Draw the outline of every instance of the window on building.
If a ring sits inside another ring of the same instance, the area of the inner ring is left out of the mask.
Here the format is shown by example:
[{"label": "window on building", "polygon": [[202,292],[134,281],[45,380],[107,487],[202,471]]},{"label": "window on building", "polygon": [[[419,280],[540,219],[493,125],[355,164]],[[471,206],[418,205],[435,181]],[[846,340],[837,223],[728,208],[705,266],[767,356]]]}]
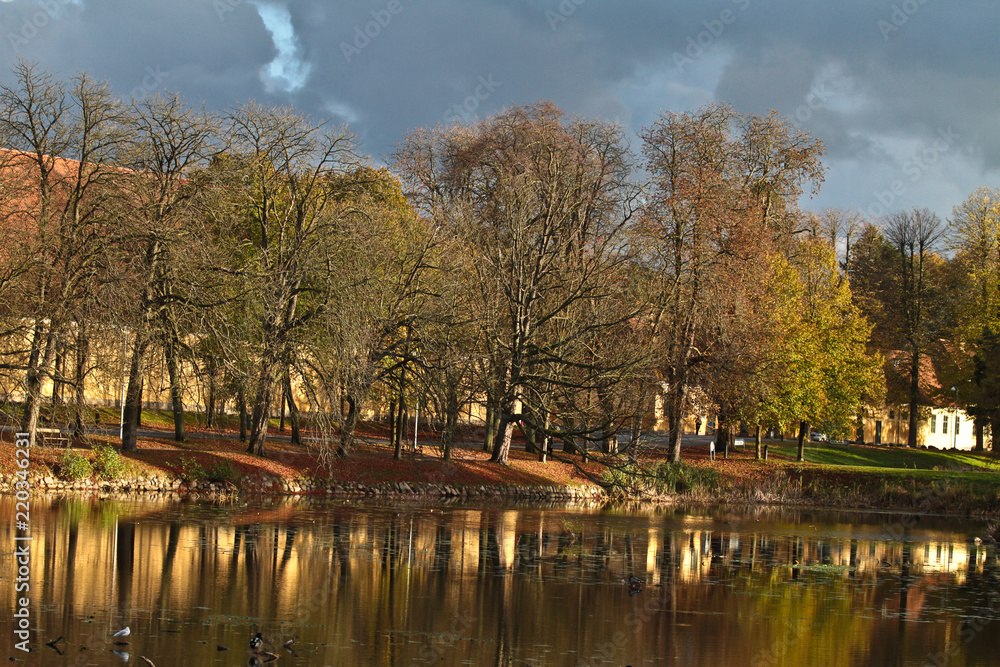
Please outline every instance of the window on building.
[{"label": "window on building", "polygon": [[948,419],[947,415],[945,415],[942,420],[942,433],[947,435],[948,431]]},{"label": "window on building", "polygon": [[894,410],[890,410],[889,413],[889,419],[891,420],[895,419]]},{"label": "window on building", "polygon": [[936,415],[931,414],[930,419],[930,433],[932,434],[936,433]]},{"label": "window on building", "polygon": [[955,420],[954,435],[959,435],[959,424],[960,424],[958,415],[955,415]]}]

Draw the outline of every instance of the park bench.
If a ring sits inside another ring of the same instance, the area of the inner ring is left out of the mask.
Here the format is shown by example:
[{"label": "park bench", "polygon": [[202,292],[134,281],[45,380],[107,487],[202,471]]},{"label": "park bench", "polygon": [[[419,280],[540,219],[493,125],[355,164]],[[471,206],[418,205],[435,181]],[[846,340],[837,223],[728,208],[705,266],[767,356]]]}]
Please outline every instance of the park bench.
[{"label": "park bench", "polygon": [[56,446],[61,446],[65,448],[69,448],[71,443],[70,437],[63,435],[60,429],[56,428],[36,428],[36,435],[41,442],[38,444]]}]

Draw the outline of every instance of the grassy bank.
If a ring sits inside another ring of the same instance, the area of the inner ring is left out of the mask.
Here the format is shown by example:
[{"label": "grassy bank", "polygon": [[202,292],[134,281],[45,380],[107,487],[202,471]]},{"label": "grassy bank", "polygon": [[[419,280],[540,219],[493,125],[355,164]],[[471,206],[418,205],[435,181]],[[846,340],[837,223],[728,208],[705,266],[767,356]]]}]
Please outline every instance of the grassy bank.
[{"label": "grassy bank", "polygon": [[[477,445],[482,435],[472,429],[464,434],[464,445],[456,449],[451,462],[442,461],[435,432],[420,432],[421,446],[396,460],[383,440],[388,433],[382,424],[364,424],[359,432],[369,442],[358,445],[349,459],[330,458],[324,467],[316,443],[309,448],[272,439],[267,459],[245,453],[245,445],[232,437],[236,425],[225,423],[210,432],[198,427],[198,416],[191,417],[192,438],[182,444],[172,441],[168,430],[159,437],[139,439],[140,452],[123,454],[114,451],[118,438],[95,436],[76,444],[68,458],[65,450],[41,447],[31,451],[32,476],[66,479],[84,477],[105,482],[156,476],[189,481],[214,481],[235,489],[261,487],[262,480],[319,480],[377,485],[404,482],[446,484],[458,487],[501,485],[560,487],[603,485],[611,497],[634,499],[645,497],[684,502],[787,504],[983,516],[1000,514],[1000,460],[993,454],[809,443],[805,463],[797,463],[795,443],[768,442],[769,461],[755,461],[752,447],[735,451],[726,459],[709,460],[706,446],[685,448],[683,466],[669,465],[663,449],[645,449],[631,465],[619,459],[581,461],[580,457],[556,453],[556,459],[540,464],[533,455],[514,449],[508,466],[493,465]],[[11,475],[16,469],[10,433],[5,433],[0,449],[0,474]],[[164,414],[147,411],[144,427],[172,425]]]},{"label": "grassy bank", "polygon": [[[867,509],[975,516],[1000,515],[1000,458],[991,453],[955,451],[913,450],[901,447],[847,446],[812,442],[806,449],[806,462],[796,462],[797,448],[793,443],[768,442],[769,461],[756,461],[752,450],[739,450],[726,459],[709,460],[706,451],[685,450],[685,458],[690,466],[708,474],[688,476],[695,480],[685,492],[708,502],[795,504],[840,508]],[[678,472],[667,469],[664,476],[677,476]]]}]

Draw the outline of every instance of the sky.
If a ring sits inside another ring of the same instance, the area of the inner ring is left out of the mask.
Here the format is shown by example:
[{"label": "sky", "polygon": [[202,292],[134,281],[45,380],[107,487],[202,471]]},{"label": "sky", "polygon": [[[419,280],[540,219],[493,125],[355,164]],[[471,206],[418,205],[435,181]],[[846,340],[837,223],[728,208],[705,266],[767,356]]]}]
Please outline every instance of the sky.
[{"label": "sky", "polygon": [[1000,10],[997,0],[840,0],[833,2],[790,0],[717,0],[706,2],[659,0],[0,0],[0,81],[10,81],[10,66],[22,57],[63,78],[82,71],[107,82],[122,95],[177,91],[190,103],[221,111],[250,100],[290,105],[312,117],[347,124],[376,163],[387,163],[395,147],[414,129],[484,117],[511,106],[551,100],[567,112],[620,123],[638,152],[638,133],[664,112],[692,110],[719,101],[751,114],[777,111],[825,143],[827,174],[821,192],[802,204],[812,211],[837,206],[874,217],[915,206],[929,208],[945,219],[977,186],[1000,187],[1000,50],[995,43]]}]

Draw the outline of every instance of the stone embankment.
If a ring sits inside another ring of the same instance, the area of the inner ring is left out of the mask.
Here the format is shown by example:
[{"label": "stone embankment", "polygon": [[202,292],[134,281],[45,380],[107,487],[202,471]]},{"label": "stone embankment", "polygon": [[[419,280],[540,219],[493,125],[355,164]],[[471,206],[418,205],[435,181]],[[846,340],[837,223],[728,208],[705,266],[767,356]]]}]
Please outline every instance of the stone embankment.
[{"label": "stone embankment", "polygon": [[[174,498],[186,496],[217,496],[247,494],[282,495],[324,495],[335,497],[419,498],[423,499],[468,500],[565,501],[602,503],[608,499],[605,490],[596,486],[467,485],[455,485],[442,482],[391,482],[373,483],[345,482],[319,478],[313,479],[288,479],[276,477],[244,478],[239,483],[204,480],[183,480],[162,475],[152,475],[112,481],[92,478],[70,481],[48,475],[28,479],[35,491],[159,495]],[[0,480],[0,493],[15,493],[15,479]]]}]

